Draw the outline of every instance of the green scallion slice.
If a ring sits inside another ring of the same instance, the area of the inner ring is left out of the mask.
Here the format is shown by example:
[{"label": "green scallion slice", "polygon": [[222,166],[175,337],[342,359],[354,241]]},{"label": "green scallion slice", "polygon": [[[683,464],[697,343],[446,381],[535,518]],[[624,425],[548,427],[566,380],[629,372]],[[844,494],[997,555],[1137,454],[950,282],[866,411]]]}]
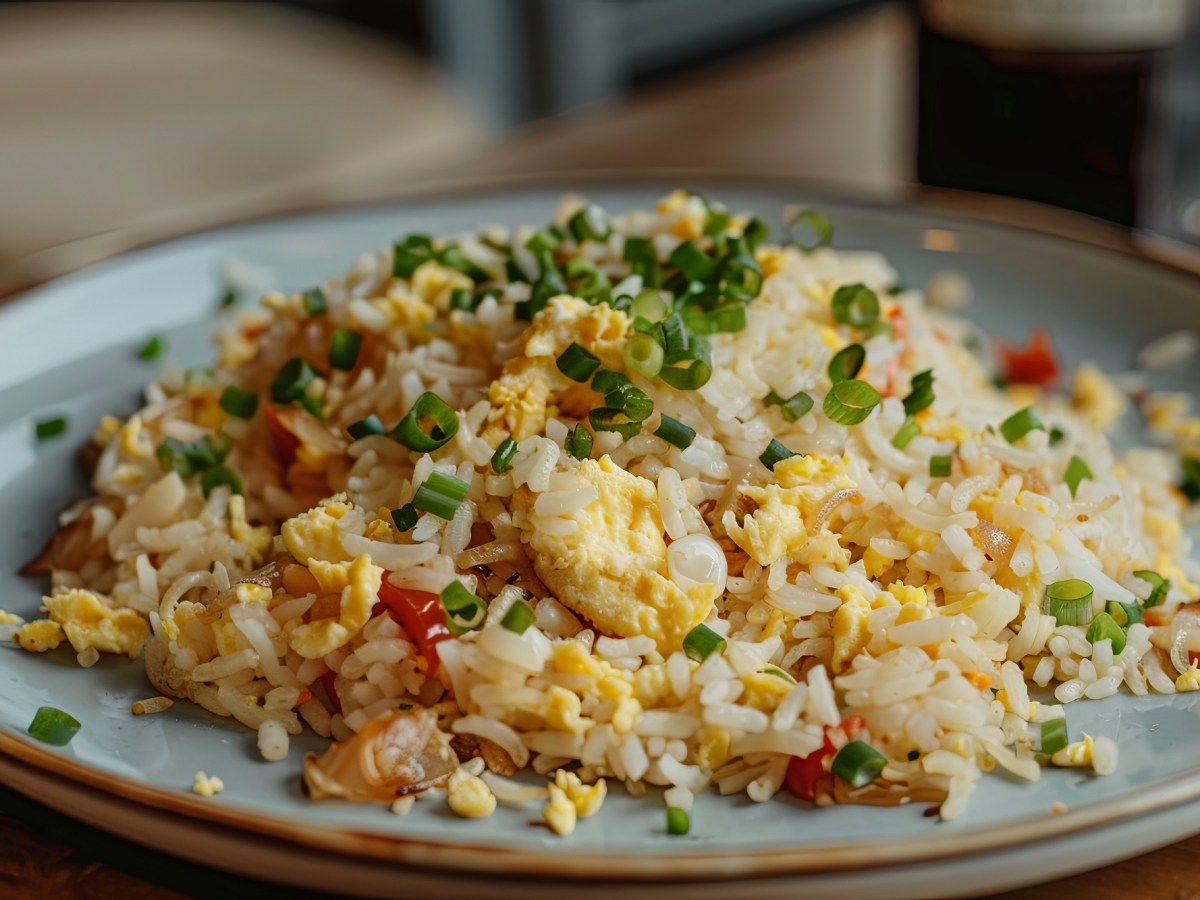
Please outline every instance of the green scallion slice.
[{"label": "green scallion slice", "polygon": [[1041,723],[1039,751],[1048,756],[1052,756],[1059,751],[1065,748],[1069,744],[1067,725],[1065,717],[1061,717],[1046,720]]},{"label": "green scallion slice", "polygon": [[1014,444],[1031,431],[1036,430],[1044,430],[1044,426],[1032,407],[1026,407],[1007,418],[1000,424],[1000,432],[1008,443]]},{"label": "green scallion slice", "polygon": [[244,494],[243,484],[237,474],[227,467],[222,465],[205,468],[201,476],[201,487],[205,497],[209,496],[213,490],[220,486],[225,486],[229,487],[231,494]]},{"label": "green scallion slice", "polygon": [[471,312],[475,310],[478,304],[476,297],[471,291],[464,288],[456,288],[451,291],[449,299],[449,310],[453,311],[456,310]]},{"label": "green scallion slice", "polygon": [[437,450],[454,437],[459,427],[459,419],[454,410],[433,392],[424,392],[393,430],[392,436],[403,445],[415,451],[426,453]]},{"label": "green scallion slice", "polygon": [[658,287],[661,282],[661,273],[658,262],[656,251],[652,242],[646,238],[631,237],[624,240],[623,260],[630,263],[632,274],[642,276],[644,287],[651,288]]},{"label": "green scallion slice", "polygon": [[534,611],[524,599],[517,599],[510,607],[502,618],[500,624],[505,628],[519,635],[523,635],[535,621]]},{"label": "green scallion slice", "polygon": [[1200,498],[1200,458],[1182,457],[1180,461],[1182,478],[1179,487],[1186,497],[1193,502]]},{"label": "green scallion slice", "polygon": [[453,580],[441,593],[440,598],[446,613],[447,624],[452,633],[458,635],[481,628],[486,618],[487,606],[485,601],[471,592],[459,580]]},{"label": "green scallion slice", "polygon": [[387,433],[386,428],[378,417],[372,414],[365,418],[350,424],[347,428],[347,432],[353,439],[358,440],[369,436],[378,435],[383,435]]},{"label": "green scallion slice", "polygon": [[666,811],[666,825],[668,834],[674,836],[684,836],[688,834],[690,830],[690,818],[687,811],[678,807],[668,807]]},{"label": "green scallion slice", "polygon": [[909,415],[893,437],[891,441],[892,445],[898,449],[902,450],[906,448],[913,438],[920,434],[920,426],[913,416]]},{"label": "green scallion slice", "polygon": [[928,407],[935,401],[935,395],[932,388],[934,380],[933,370],[925,370],[914,375],[911,380],[910,393],[904,398],[903,402],[906,414],[911,416]]},{"label": "green scallion slice", "polygon": [[1080,579],[1067,579],[1051,583],[1045,590],[1045,611],[1061,625],[1082,625],[1090,623],[1093,617],[1092,599],[1094,590],[1089,583]]},{"label": "green scallion slice", "polygon": [[27,730],[29,735],[38,741],[55,746],[66,746],[81,729],[81,723],[66,712],[53,707],[43,706],[38,709]]},{"label": "green scallion slice", "polygon": [[682,646],[683,651],[687,657],[697,662],[703,662],[712,652],[723,653],[727,645],[726,639],[702,623],[697,625],[685,636]]},{"label": "green scallion slice", "polygon": [[254,416],[258,405],[258,398],[256,394],[240,387],[231,385],[223,389],[219,399],[219,406],[226,413],[237,418],[248,420]]},{"label": "green scallion slice", "polygon": [[832,382],[837,383],[854,379],[862,368],[866,357],[866,350],[859,344],[851,344],[836,353],[832,358],[828,366],[828,374]]},{"label": "green scallion slice", "polygon": [[701,250],[696,244],[689,241],[679,244],[668,259],[668,265],[678,268],[685,278],[690,282],[709,283],[715,276],[717,267],[715,261]]},{"label": "green scallion slice", "polygon": [[761,243],[769,238],[769,227],[759,219],[755,218],[748,222],[743,231],[742,237],[750,251],[756,249]]},{"label": "green scallion slice", "polygon": [[[748,252],[734,252],[723,259],[718,269],[718,277],[722,295],[737,301],[747,302],[757,297],[762,288],[763,278],[761,269],[752,255]],[[742,330],[725,328],[721,330],[729,331]]]},{"label": "green scallion slice", "polygon": [[218,306],[221,310],[229,309],[237,303],[238,296],[236,291],[229,289],[224,292],[219,299]]},{"label": "green scallion slice", "polygon": [[432,240],[427,235],[414,234],[393,245],[393,273],[394,277],[409,278],[417,267],[433,258],[433,251]]},{"label": "green scallion slice", "polygon": [[948,455],[935,455],[930,457],[929,464],[929,473],[930,477],[939,478],[949,477],[952,470],[952,457]]},{"label": "green scallion slice", "polygon": [[1121,654],[1126,644],[1126,633],[1114,618],[1107,612],[1099,612],[1093,619],[1086,634],[1086,639],[1093,644],[1106,638],[1111,640],[1112,651],[1114,655]]},{"label": "green scallion slice", "polygon": [[582,423],[578,423],[569,431],[564,444],[564,448],[568,454],[577,460],[583,460],[589,457],[592,451],[594,440],[593,434],[583,427]]},{"label": "green scallion slice", "polygon": [[156,449],[155,454],[166,471],[173,470],[185,478],[196,473],[221,464],[231,449],[233,442],[229,435],[221,433],[216,443],[207,435],[191,444],[175,438],[166,438]]},{"label": "green scallion slice", "polygon": [[293,357],[283,365],[273,380],[271,386],[271,397],[277,403],[289,403],[302,400],[311,384],[318,376],[316,370],[302,357]]},{"label": "green scallion slice", "polygon": [[793,212],[783,224],[789,235],[788,243],[808,252],[830,244],[833,238],[833,227],[825,215],[812,208],[799,208]]},{"label": "green scallion slice", "polygon": [[823,401],[823,410],[826,416],[833,421],[849,426],[863,422],[880,402],[880,395],[869,383],[857,380],[847,380],[834,383]]},{"label": "green scallion slice", "polygon": [[1144,623],[1144,616],[1143,609],[1140,603],[1126,603],[1118,601],[1108,601],[1105,611],[1125,630],[1131,625]]},{"label": "green scallion slice", "polygon": [[587,204],[569,219],[567,227],[577,242],[582,243],[589,240],[598,241],[606,241],[612,231],[605,213],[601,207],[593,204]]},{"label": "green scallion slice", "polygon": [[777,463],[785,459],[793,457],[798,455],[776,439],[772,439],[764,451],[760,454],[759,459],[762,464],[767,468],[772,471]]},{"label": "green scallion slice", "polygon": [[415,526],[419,518],[418,511],[412,502],[401,507],[391,510],[390,514],[396,528],[401,532],[407,532]]},{"label": "green scallion slice", "polygon": [[680,449],[685,449],[691,445],[696,436],[696,431],[684,423],[664,414],[661,418],[661,424],[653,434]]},{"label": "green scallion slice", "polygon": [[319,288],[315,288],[304,291],[302,295],[302,300],[306,313],[310,316],[317,316],[327,312],[327,301],[324,292]]},{"label": "green scallion slice", "polygon": [[599,358],[574,341],[556,358],[556,365],[560,372],[572,380],[581,383],[586,382],[601,365]]},{"label": "green scallion slice", "polygon": [[442,250],[436,257],[439,263],[445,267],[464,274],[477,284],[486,281],[489,277],[486,271],[467,258],[457,246],[451,245]]},{"label": "green scallion slice", "polygon": [[785,399],[772,390],[763,401],[768,405],[776,405],[780,407],[781,413],[787,422],[796,422],[810,411],[814,404],[813,398],[804,391],[799,391],[791,397]]},{"label": "green scallion slice", "polygon": [[466,496],[470,485],[457,477],[434,471],[426,479],[417,490],[411,504],[418,510],[431,513],[447,520],[451,520]]},{"label": "green scallion slice", "polygon": [[654,408],[653,401],[645,392],[631,384],[626,384],[605,394],[605,405],[622,411],[631,421],[642,422],[652,414]]},{"label": "green scallion slice", "polygon": [[632,420],[626,413],[624,409],[612,407],[600,407],[590,411],[587,418],[594,432],[609,431],[620,434],[623,439],[628,440],[641,432],[643,422],[639,420]]},{"label": "green scallion slice", "polygon": [[661,322],[670,314],[670,306],[658,291],[652,290],[643,290],[632,300],[628,314],[632,318],[643,318],[652,324]]},{"label": "green scallion slice", "polygon": [[885,756],[865,742],[856,740],[847,743],[835,755],[831,765],[830,771],[854,788],[863,787],[878,777],[887,765],[887,760]]},{"label": "green scallion slice", "polygon": [[1065,436],[1064,431],[1060,428],[1056,427],[1052,427],[1049,432],[1049,445],[1054,446],[1060,442]]},{"label": "green scallion slice", "polygon": [[709,360],[697,358],[691,361],[689,365],[683,366],[673,365],[664,367],[659,373],[659,378],[672,387],[678,390],[696,390],[705,385],[711,377],[712,369]]},{"label": "green scallion slice", "polygon": [[567,233],[555,224],[535,232],[526,242],[526,248],[536,256],[542,257],[551,253],[559,247]]},{"label": "green scallion slice", "polygon": [[591,384],[591,389],[597,393],[606,395],[614,391],[631,385],[629,378],[622,374],[611,370],[602,369],[594,375]]},{"label": "green scallion slice", "polygon": [[766,665],[761,671],[762,674],[767,674],[781,679],[791,684],[797,684],[795,677],[783,669],[778,666],[772,665]]},{"label": "green scallion slice", "polygon": [[511,437],[506,437],[497,447],[491,459],[491,469],[498,474],[508,471],[511,467],[513,457],[517,451],[517,442]]},{"label": "green scallion slice", "polygon": [[356,364],[363,340],[363,335],[359,332],[347,329],[338,328],[332,332],[328,358],[330,365],[334,368],[346,371],[353,370]]},{"label": "green scallion slice", "polygon": [[626,343],[623,349],[623,360],[628,368],[647,378],[652,378],[659,374],[662,368],[664,360],[664,352],[662,347],[654,337],[649,334],[635,334]]},{"label": "green scallion slice", "polygon": [[1152,591],[1144,603],[1144,608],[1151,608],[1162,604],[1165,600],[1171,586],[1171,582],[1152,570],[1136,570],[1131,574],[1151,585]]},{"label": "green scallion slice", "polygon": [[1086,463],[1077,455],[1073,455],[1070,460],[1062,478],[1070,491],[1072,498],[1075,497],[1078,486],[1083,479],[1090,479],[1094,477]]},{"label": "green scallion slice", "polygon": [[156,359],[166,350],[167,344],[166,340],[160,336],[156,335],[149,338],[143,345],[138,352],[139,359],[150,361]]},{"label": "green scallion slice", "polygon": [[863,283],[840,286],[834,293],[831,303],[831,313],[838,323],[858,328],[867,328],[879,319],[880,307],[877,295]]},{"label": "green scallion slice", "polygon": [[746,307],[741,303],[733,302],[709,311],[684,313],[685,323],[692,332],[699,334],[733,333],[743,331],[746,326]]},{"label": "green scallion slice", "polygon": [[47,440],[61,435],[67,430],[67,419],[61,415],[49,418],[35,421],[35,433],[37,440],[42,441]]}]

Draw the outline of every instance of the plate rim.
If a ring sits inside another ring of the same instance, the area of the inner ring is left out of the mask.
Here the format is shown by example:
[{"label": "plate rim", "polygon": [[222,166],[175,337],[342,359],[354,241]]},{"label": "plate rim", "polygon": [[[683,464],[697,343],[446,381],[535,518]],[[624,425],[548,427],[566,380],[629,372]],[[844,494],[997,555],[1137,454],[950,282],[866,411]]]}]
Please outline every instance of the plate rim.
[{"label": "plate rim", "polygon": [[[382,833],[332,825],[294,824],[282,817],[224,805],[177,791],[125,779],[40,746],[11,732],[0,730],[0,754],[47,773],[153,808],[186,815],[191,819],[344,855],[373,858],[428,870],[622,881],[677,882],[831,874],[933,862],[1020,847],[1058,835],[1094,830],[1200,800],[1200,769],[1109,801],[1097,801],[1061,814],[1028,817],[1004,824],[975,827],[930,841],[924,836],[888,837],[876,843],[780,847],[699,853],[659,851],[637,854],[598,850],[556,852],[475,842],[468,834],[452,840]],[[468,203],[474,198],[526,192],[595,188],[635,190],[681,182],[703,187],[779,192],[782,203],[788,195],[876,212],[928,215],[1004,231],[1047,236],[1078,246],[1115,254],[1191,279],[1200,288],[1200,256],[1185,265],[1178,255],[1160,256],[1137,242],[1135,230],[1024,201],[938,189],[922,189],[912,196],[893,198],[861,196],[822,183],[773,175],[711,171],[648,170],[631,172],[548,173],[497,178],[459,179],[366,200],[289,208],[134,242],[0,298],[0,319],[19,301],[61,280],[157,247],[243,227],[407,206]]]}]

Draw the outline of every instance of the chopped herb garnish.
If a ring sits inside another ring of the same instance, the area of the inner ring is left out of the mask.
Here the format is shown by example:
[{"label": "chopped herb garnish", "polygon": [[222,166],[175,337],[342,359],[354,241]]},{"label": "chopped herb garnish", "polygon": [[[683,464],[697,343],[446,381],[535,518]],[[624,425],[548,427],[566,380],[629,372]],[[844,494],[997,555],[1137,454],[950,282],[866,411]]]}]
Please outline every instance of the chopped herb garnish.
[{"label": "chopped herb garnish", "polygon": [[417,509],[411,502],[399,508],[391,510],[391,517],[396,528],[401,532],[406,532],[412,529],[416,524],[419,517]]},{"label": "chopped herb garnish", "polygon": [[332,332],[328,360],[332,368],[348,371],[353,370],[356,364],[363,340],[363,335],[359,332],[351,330],[338,328]]},{"label": "chopped herb garnish", "polygon": [[683,836],[688,834],[690,830],[690,818],[687,811],[678,807],[668,807],[666,811],[666,818],[667,834],[674,836]]},{"label": "chopped herb garnish", "polygon": [[599,358],[577,343],[573,342],[556,358],[556,365],[560,372],[572,380],[581,383],[586,382],[601,365]]},{"label": "chopped herb garnish", "polygon": [[486,618],[487,606],[485,601],[471,592],[459,580],[453,580],[441,593],[442,605],[446,612],[447,624],[452,633],[458,635],[481,628]]},{"label": "chopped herb garnish", "polygon": [[913,438],[920,434],[920,425],[913,416],[909,415],[893,437],[891,441],[892,445],[898,449],[902,450],[906,448]]},{"label": "chopped herb garnish", "polygon": [[565,441],[564,448],[569,455],[578,460],[582,460],[590,457],[594,441],[593,435],[581,423],[577,423],[568,433]]},{"label": "chopped herb garnish", "polygon": [[55,746],[66,746],[82,728],[80,722],[66,712],[53,707],[43,706],[38,709],[27,730],[29,735],[38,741]]},{"label": "chopped herb garnish", "polygon": [[167,344],[166,340],[160,336],[156,335],[149,338],[143,345],[138,352],[139,359],[150,361],[159,357],[166,350]]},{"label": "chopped herb garnish", "polygon": [[888,763],[885,756],[863,741],[853,740],[844,745],[833,758],[830,771],[854,788],[864,787],[879,776]]},{"label": "chopped herb garnish", "polygon": [[1171,586],[1170,580],[1164,578],[1156,572],[1151,570],[1136,570],[1131,574],[1151,585],[1152,589],[1143,606],[1148,609],[1162,604],[1165,600]]},{"label": "chopped herb garnish", "polygon": [[67,429],[67,419],[61,415],[47,419],[39,420],[35,423],[35,432],[36,438],[40,441],[47,440],[62,435]]},{"label": "chopped herb garnish", "polygon": [[457,477],[434,471],[426,479],[417,490],[411,504],[418,510],[431,513],[450,521],[465,498],[469,488],[468,484]]},{"label": "chopped herb garnish", "polygon": [[303,400],[309,387],[318,376],[316,370],[302,357],[293,357],[286,362],[273,380],[271,386],[271,396],[275,403],[289,403]]},{"label": "chopped herb garnish", "polygon": [[501,626],[519,635],[523,635],[535,621],[535,613],[528,603],[523,599],[517,599],[507,611],[501,620]]},{"label": "chopped herb garnish", "polygon": [[393,430],[392,436],[409,449],[424,453],[432,452],[443,446],[453,438],[459,427],[459,420],[455,411],[433,392],[424,392]]},{"label": "chopped herb garnish", "polygon": [[810,411],[814,404],[813,398],[804,391],[799,391],[791,397],[785,399],[772,390],[763,401],[768,405],[776,405],[780,407],[783,417],[789,422],[797,421]]},{"label": "chopped herb garnish", "polygon": [[667,415],[662,415],[660,427],[653,434],[680,449],[685,449],[690,446],[696,436],[696,431],[686,424]]},{"label": "chopped herb garnish", "polygon": [[1093,590],[1090,584],[1080,579],[1067,579],[1052,583],[1045,589],[1046,613],[1053,617],[1059,625],[1082,625],[1090,623],[1093,617],[1093,610],[1092,606]]},{"label": "chopped herb garnish", "polygon": [[930,457],[929,464],[929,471],[930,477],[939,478],[949,477],[952,470],[952,457],[948,455],[935,455]]},{"label": "chopped herb garnish", "polygon": [[863,283],[840,286],[834,293],[831,303],[831,314],[838,323],[858,328],[867,328],[879,319],[880,307],[877,295]]},{"label": "chopped herb garnish", "polygon": [[1122,652],[1126,644],[1126,633],[1108,612],[1099,612],[1093,619],[1086,634],[1086,638],[1090,643],[1094,644],[1103,639],[1110,639],[1113,654],[1118,655]]},{"label": "chopped herb garnish", "polygon": [[859,380],[847,380],[834,383],[823,401],[823,411],[828,418],[843,425],[855,425],[865,421],[872,411],[880,402],[880,395],[870,384]]},{"label": "chopped herb garnish", "polygon": [[1003,421],[1000,426],[1000,432],[1008,443],[1014,444],[1031,431],[1045,429],[1036,413],[1032,407],[1026,407]]},{"label": "chopped herb garnish", "polygon": [[820,247],[830,245],[833,237],[833,228],[827,217],[815,209],[801,207],[791,212],[783,224],[790,238],[786,243],[810,252]]},{"label": "chopped herb garnish", "polygon": [[759,457],[760,462],[767,468],[773,471],[776,464],[781,461],[798,455],[776,439],[772,439],[766,448]]},{"label": "chopped herb garnish", "polygon": [[683,651],[687,657],[697,662],[703,662],[712,652],[723,653],[727,644],[726,639],[702,623],[697,625],[685,636],[682,646]]},{"label": "chopped herb garnish", "polygon": [[302,297],[303,304],[306,311],[309,316],[317,316],[327,312],[327,301],[324,292],[319,288],[315,288],[303,292]]},{"label": "chopped herb garnish", "polygon": [[866,358],[866,352],[862,345],[857,343],[849,345],[836,353],[832,358],[828,366],[828,374],[832,382],[836,383],[854,379],[861,370]]},{"label": "chopped herb garnish", "polygon": [[249,420],[254,416],[258,405],[258,398],[256,394],[240,387],[231,385],[223,389],[219,399],[219,405],[223,411],[234,417]]},{"label": "chopped herb garnish", "polygon": [[498,474],[508,471],[511,466],[512,460],[517,450],[517,442],[511,437],[506,437],[497,447],[493,454],[490,464],[493,471]]},{"label": "chopped herb garnish", "polygon": [[914,375],[911,380],[910,393],[904,398],[903,402],[906,414],[912,416],[918,412],[931,406],[935,399],[935,395],[933,390],[934,374],[932,370],[925,370]]},{"label": "chopped herb garnish", "polygon": [[220,486],[227,486],[232,494],[244,494],[243,485],[238,475],[226,466],[218,465],[204,470],[201,476],[201,487],[205,497],[209,496],[213,490]]},{"label": "chopped herb garnish", "polygon": [[1077,455],[1072,455],[1062,478],[1069,489],[1073,499],[1076,495],[1077,488],[1083,479],[1090,479],[1094,477],[1086,463]]},{"label": "chopped herb garnish", "polygon": [[359,440],[369,436],[386,434],[387,430],[379,418],[373,414],[363,419],[350,424],[347,428],[348,433],[354,440]]}]

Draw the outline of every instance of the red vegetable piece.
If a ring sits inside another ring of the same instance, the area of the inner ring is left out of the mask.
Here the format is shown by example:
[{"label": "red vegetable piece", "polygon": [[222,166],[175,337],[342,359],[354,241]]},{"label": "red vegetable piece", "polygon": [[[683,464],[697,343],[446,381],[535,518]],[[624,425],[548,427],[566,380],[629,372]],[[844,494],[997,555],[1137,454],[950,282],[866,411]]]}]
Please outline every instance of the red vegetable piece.
[{"label": "red vegetable piece", "polygon": [[1009,383],[1031,384],[1046,387],[1053,385],[1059,377],[1059,366],[1048,334],[1044,328],[1037,328],[1031,332],[1028,344],[1024,349],[1012,347],[1002,342],[998,342],[997,349],[1001,358],[1004,378]]},{"label": "red vegetable piece", "polygon": [[[836,749],[830,737],[831,726],[826,726],[823,746],[804,757],[794,757],[790,760],[785,779],[789,791],[799,798],[812,802],[815,798],[815,788],[818,781],[828,772],[827,761],[833,757]],[[863,728],[864,722],[860,716],[851,716],[844,719],[838,727],[842,730],[848,740],[854,740]]]},{"label": "red vegetable piece", "polygon": [[439,663],[436,644],[452,636],[446,624],[446,614],[439,595],[432,593],[396,587],[387,580],[390,573],[385,572],[379,592],[379,599],[414,642],[428,663],[428,675],[434,675]]}]

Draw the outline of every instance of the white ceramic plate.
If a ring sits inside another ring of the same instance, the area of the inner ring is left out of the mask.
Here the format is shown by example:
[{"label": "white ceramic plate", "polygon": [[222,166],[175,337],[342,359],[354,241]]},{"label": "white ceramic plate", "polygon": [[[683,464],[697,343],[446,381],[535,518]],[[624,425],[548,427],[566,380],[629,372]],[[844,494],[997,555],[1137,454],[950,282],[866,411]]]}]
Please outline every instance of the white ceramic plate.
[{"label": "white ceramic plate", "polygon": [[[295,741],[289,763],[270,765],[258,758],[253,733],[182,703],[163,715],[132,718],[129,702],[152,693],[138,665],[108,660],[82,673],[67,651],[38,657],[1,647],[0,672],[0,779],[97,825],[203,862],[306,885],[384,893],[405,868],[412,887],[469,893],[486,876],[490,890],[520,896],[561,891],[564,880],[580,895],[610,891],[613,882],[675,885],[690,897],[725,894],[782,895],[803,888],[825,894],[925,895],[993,891],[1105,864],[1200,831],[1197,695],[1137,698],[1127,695],[1068,707],[1071,729],[1113,735],[1121,746],[1121,768],[1106,779],[1070,771],[1049,771],[1036,787],[985,776],[965,816],[948,824],[923,816],[920,805],[883,810],[848,806],[817,810],[783,796],[765,804],[715,796],[700,797],[687,838],[665,836],[661,801],[613,794],[602,811],[565,840],[528,824],[538,812],[502,809],[487,820],[463,821],[431,801],[402,818],[371,807],[308,803],[299,795],[299,756],[321,742],[310,736]],[[278,287],[301,288],[349,265],[359,253],[413,230],[450,234],[488,222],[539,223],[549,219],[559,187],[390,207],[322,213],[222,229],[136,252],[49,284],[0,309],[0,606],[28,617],[37,613],[41,586],[13,574],[53,530],[55,512],[85,491],[70,458],[104,413],[132,409],[151,370],[134,352],[151,332],[168,335],[172,364],[207,364],[222,262],[235,258],[274,270]],[[1180,327],[1200,328],[1200,288],[1195,278],[1143,260],[1059,238],[910,211],[822,203],[837,229],[836,247],[884,250],[910,285],[950,267],[970,276],[977,300],[970,315],[991,331],[1020,340],[1035,323],[1049,326],[1069,365],[1090,357],[1110,369],[1128,368],[1144,341]],[[707,195],[776,223],[783,203],[806,199],[775,188],[704,184]],[[79,717],[84,729],[66,749],[52,749],[29,741],[23,731],[40,705],[58,706]],[[649,205],[673,186],[592,189],[588,195],[611,209]],[[56,412],[70,417],[66,438],[37,444],[32,420]],[[188,793],[193,776],[200,769],[222,776],[227,791],[210,801]],[[1195,383],[1193,367],[1174,374],[1177,384]],[[927,240],[931,229],[952,233],[954,239]],[[1070,812],[1051,816],[1053,803],[1064,803]],[[953,252],[926,250],[925,244],[957,247]],[[179,828],[163,827],[163,810]]]}]

